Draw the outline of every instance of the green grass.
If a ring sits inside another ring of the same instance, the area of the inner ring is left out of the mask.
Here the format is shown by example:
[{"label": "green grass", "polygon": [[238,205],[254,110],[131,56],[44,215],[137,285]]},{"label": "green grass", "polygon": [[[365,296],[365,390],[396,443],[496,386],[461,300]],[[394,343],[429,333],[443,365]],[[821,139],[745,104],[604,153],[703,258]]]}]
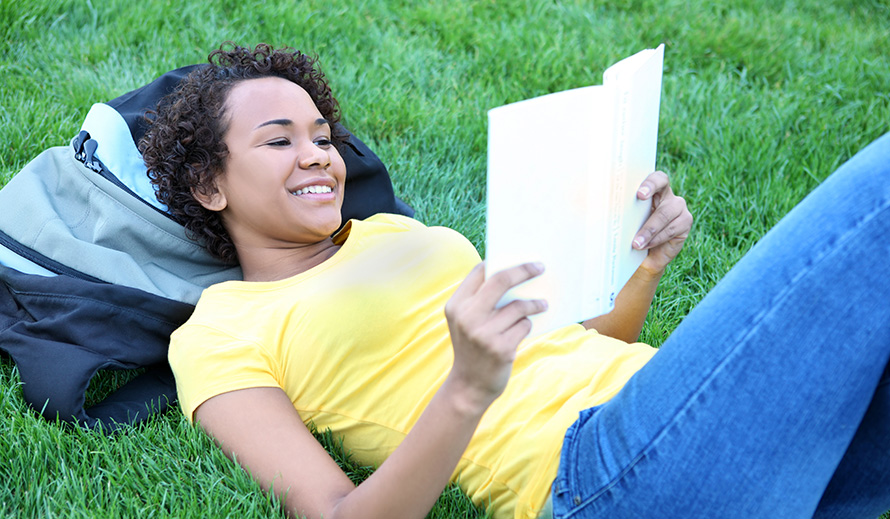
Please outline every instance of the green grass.
[{"label": "green grass", "polygon": [[[378,153],[391,170],[398,194],[416,208],[421,221],[455,227],[483,250],[486,110],[501,104],[557,90],[599,83],[604,68],[639,49],[667,44],[658,161],[696,214],[696,225],[685,249],[666,275],[641,338],[657,346],[728,269],[801,198],[853,153],[887,130],[890,119],[890,7],[886,0],[715,0],[708,2],[637,0],[496,2],[492,0],[435,2],[349,0],[323,5],[305,2],[232,2],[3,0],[0,4],[0,186],[45,147],[68,144],[93,102],[109,100],[175,67],[200,62],[221,40],[286,44],[318,54],[339,98],[348,126]],[[252,481],[174,411],[110,438],[40,420],[23,405],[13,364],[1,360],[0,379],[0,517],[274,517],[282,514]],[[434,517],[474,517],[478,515],[457,490],[446,490]],[[96,379],[93,398],[127,378],[104,374]],[[349,464],[350,471],[364,475],[368,469]]]}]

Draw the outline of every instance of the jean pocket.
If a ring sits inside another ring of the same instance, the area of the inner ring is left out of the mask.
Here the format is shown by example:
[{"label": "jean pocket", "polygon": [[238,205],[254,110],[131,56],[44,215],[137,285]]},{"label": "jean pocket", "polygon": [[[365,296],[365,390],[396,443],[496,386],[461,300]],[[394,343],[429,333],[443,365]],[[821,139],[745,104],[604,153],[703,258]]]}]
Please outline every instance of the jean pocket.
[{"label": "jean pocket", "polygon": [[577,468],[576,463],[578,459],[576,442],[574,441],[585,424],[595,415],[598,407],[581,410],[577,420],[566,430],[561,450],[559,467],[552,488],[551,494],[554,519],[560,518],[571,512],[579,503],[581,497],[573,487],[573,483],[576,479]]}]

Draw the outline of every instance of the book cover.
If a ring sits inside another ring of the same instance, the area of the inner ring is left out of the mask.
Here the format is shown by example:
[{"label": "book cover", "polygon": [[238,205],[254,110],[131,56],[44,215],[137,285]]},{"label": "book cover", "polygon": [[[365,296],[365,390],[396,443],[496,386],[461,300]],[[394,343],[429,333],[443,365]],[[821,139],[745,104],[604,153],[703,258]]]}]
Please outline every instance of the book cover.
[{"label": "book cover", "polygon": [[614,305],[614,299],[647,254],[631,247],[633,237],[648,216],[652,202],[636,200],[636,190],[649,173],[654,172],[664,48],[660,47],[644,50],[609,67],[604,74],[603,85],[567,90],[495,108],[488,112],[489,125],[486,242],[486,275],[528,261],[542,261],[546,273],[510,291],[501,304],[517,298],[544,298],[549,302],[548,312],[532,317],[534,335],[610,312]]}]

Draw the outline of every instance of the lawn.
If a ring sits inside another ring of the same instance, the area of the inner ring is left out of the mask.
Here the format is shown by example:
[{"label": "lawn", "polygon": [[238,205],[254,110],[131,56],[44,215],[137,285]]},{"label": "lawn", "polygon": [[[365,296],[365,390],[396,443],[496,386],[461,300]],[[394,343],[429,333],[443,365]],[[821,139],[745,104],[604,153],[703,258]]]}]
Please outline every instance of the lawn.
[{"label": "lawn", "polygon": [[[287,45],[318,55],[339,100],[348,127],[378,153],[391,171],[397,194],[417,209],[417,218],[430,225],[447,225],[467,235],[483,254],[487,110],[501,104],[564,89],[600,83],[605,67],[639,50],[666,43],[665,68],[657,161],[696,215],[696,225],[683,253],[667,271],[641,339],[659,346],[689,310],[766,231],[837,166],[887,130],[890,117],[890,7],[886,0],[721,0],[527,1],[455,0],[444,2],[349,0],[326,4],[303,2],[233,2],[1,0],[0,11],[0,186],[47,146],[68,145],[92,103],[106,101],[148,82],[168,69],[199,62],[222,41]],[[247,476],[174,411],[111,437],[42,421],[23,404],[14,365],[5,357],[0,363],[0,517],[279,517],[282,513]],[[482,517],[454,487],[444,493],[434,517]],[[126,377],[101,373],[92,390],[93,398]],[[359,478],[367,469],[351,467]]]}]

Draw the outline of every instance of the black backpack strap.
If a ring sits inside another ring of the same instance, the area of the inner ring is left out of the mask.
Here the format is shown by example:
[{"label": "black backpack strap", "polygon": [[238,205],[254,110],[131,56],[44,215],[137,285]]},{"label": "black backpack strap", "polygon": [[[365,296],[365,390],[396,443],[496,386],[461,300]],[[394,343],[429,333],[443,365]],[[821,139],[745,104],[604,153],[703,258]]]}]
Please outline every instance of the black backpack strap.
[{"label": "black backpack strap", "polygon": [[[47,277],[25,274],[0,265],[0,348],[13,358],[21,377],[23,394],[27,403],[49,419],[59,419],[91,427],[101,426],[109,432],[121,425],[140,422],[153,413],[164,410],[175,398],[175,385],[166,362],[170,334],[192,314],[193,306],[122,286],[88,281],[64,276]],[[85,410],[85,395],[91,379],[101,369],[132,369],[147,366],[147,371],[95,406]]]}]

